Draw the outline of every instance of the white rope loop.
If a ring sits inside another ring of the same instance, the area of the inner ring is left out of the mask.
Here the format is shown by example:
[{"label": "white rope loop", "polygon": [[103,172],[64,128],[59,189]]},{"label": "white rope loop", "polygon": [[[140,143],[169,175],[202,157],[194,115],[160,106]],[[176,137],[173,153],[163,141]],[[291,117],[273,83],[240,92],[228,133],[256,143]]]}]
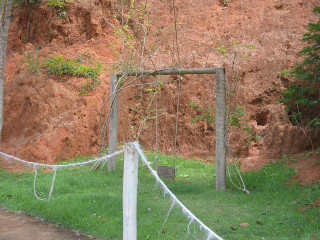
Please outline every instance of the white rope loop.
[{"label": "white rope loop", "polygon": [[49,201],[50,199],[53,191],[54,185],[54,183],[56,178],[57,168],[54,168],[52,169],[53,173],[52,182],[49,193],[48,198]]},{"label": "white rope loop", "polygon": [[37,195],[36,186],[36,182],[38,171],[37,173],[36,165],[32,166],[34,167],[34,172],[35,172],[33,184],[33,188],[34,196],[39,200],[44,201],[45,199],[46,198],[41,198]]},{"label": "white rope loop", "polygon": [[57,169],[58,168],[52,168],[53,175],[52,177],[50,190],[47,198],[40,198],[37,193],[36,187],[36,183],[38,172],[36,166],[37,165],[32,166],[34,167],[34,172],[35,172],[33,184],[33,188],[34,196],[39,200],[43,201],[47,199],[48,199],[48,201],[50,200],[53,190],[56,177]]}]

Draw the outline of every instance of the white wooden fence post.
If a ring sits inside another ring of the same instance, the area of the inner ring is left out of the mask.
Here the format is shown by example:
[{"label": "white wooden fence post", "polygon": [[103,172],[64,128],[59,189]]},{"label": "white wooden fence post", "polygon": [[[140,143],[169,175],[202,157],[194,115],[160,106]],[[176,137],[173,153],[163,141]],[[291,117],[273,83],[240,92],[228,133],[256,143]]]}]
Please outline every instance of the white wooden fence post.
[{"label": "white wooden fence post", "polygon": [[136,149],[129,143],[124,146],[124,164],[123,187],[123,240],[137,240],[137,198],[138,176],[138,153]]},{"label": "white wooden fence post", "polygon": [[[118,126],[118,93],[116,93],[117,89],[117,81],[118,79],[116,75],[111,75],[110,92],[110,110],[109,129],[108,150],[108,154],[111,154],[117,151],[117,146]],[[112,156],[108,161],[108,171],[114,171],[116,168],[116,164],[117,156]]]},{"label": "white wooden fence post", "polygon": [[226,191],[226,159],[225,138],[225,124],[226,118],[225,120],[226,106],[226,83],[225,70],[226,69],[222,68],[217,69],[215,77],[216,81],[216,189]]}]

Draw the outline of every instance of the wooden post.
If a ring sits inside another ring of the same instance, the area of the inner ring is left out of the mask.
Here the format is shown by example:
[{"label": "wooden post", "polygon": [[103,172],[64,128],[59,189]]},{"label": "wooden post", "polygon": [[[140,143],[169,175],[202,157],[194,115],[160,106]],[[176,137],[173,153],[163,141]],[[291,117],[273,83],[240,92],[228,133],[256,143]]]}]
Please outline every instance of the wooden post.
[{"label": "wooden post", "polygon": [[[118,125],[118,93],[116,93],[117,89],[117,83],[118,79],[115,75],[111,75],[110,92],[110,110],[109,125],[109,129],[108,150],[108,154],[111,154],[117,151],[117,145]],[[108,160],[108,171],[114,171],[116,168],[117,155]]]},{"label": "wooden post", "polygon": [[216,190],[221,190],[226,191],[226,159],[225,138],[225,129],[226,97],[226,84],[225,69],[221,68],[216,71]]},{"label": "wooden post", "polygon": [[124,164],[123,187],[123,240],[137,240],[137,198],[138,176],[138,153],[136,149],[129,143],[124,146]]}]

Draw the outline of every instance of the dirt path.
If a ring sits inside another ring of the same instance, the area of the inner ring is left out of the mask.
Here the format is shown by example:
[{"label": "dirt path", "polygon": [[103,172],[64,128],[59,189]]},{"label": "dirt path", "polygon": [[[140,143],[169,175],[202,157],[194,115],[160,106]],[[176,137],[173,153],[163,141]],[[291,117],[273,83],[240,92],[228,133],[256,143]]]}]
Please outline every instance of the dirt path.
[{"label": "dirt path", "polygon": [[69,229],[65,228],[60,228],[52,224],[41,221],[41,219],[32,217],[25,214],[21,214],[8,212],[0,208],[0,240],[87,240],[91,239],[99,240],[95,238],[81,234],[79,234]]}]

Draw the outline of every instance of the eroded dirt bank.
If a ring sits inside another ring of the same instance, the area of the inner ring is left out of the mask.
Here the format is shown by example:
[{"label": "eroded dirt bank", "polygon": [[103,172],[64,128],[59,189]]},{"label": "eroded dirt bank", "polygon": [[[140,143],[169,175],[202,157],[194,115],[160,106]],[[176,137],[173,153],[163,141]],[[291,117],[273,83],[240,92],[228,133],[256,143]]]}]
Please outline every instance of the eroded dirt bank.
[{"label": "eroded dirt bank", "polygon": [[[114,6],[112,2],[96,0],[84,0],[70,4],[66,9],[67,15],[61,18],[45,3],[14,9],[10,29],[5,72],[5,102],[2,150],[28,160],[52,163],[58,160],[68,158],[81,154],[96,154],[98,150],[100,109],[109,92],[109,72],[117,59],[120,47],[115,40],[117,37],[110,23],[116,25],[120,23],[114,16]],[[246,144],[247,136],[240,128],[233,128],[230,138],[230,142],[236,154],[250,163],[267,161],[285,154],[296,153],[310,148],[310,144],[298,128],[290,123],[283,105],[278,102],[282,91],[291,81],[280,76],[280,72],[293,66],[297,59],[297,54],[302,46],[300,39],[308,23],[317,19],[310,13],[318,1],[305,1],[301,0],[231,1],[227,8],[217,0],[175,0],[178,16],[178,27],[180,64],[182,68],[225,66],[228,73],[235,52],[239,58],[236,68],[240,76],[234,105],[240,105],[244,107],[246,122],[256,136],[262,136],[259,140]],[[198,113],[190,106],[190,102],[212,108],[215,103],[212,77],[186,76],[181,80],[181,94],[178,128],[177,152],[181,155],[211,160],[214,153],[214,127],[204,122],[191,123]],[[84,96],[77,96],[85,79],[73,77],[57,77],[46,73],[38,74],[28,74],[24,54],[36,52],[43,58],[55,54],[62,54],[67,57],[77,58],[85,53],[97,62],[103,63],[107,69],[101,77],[100,85]],[[159,107],[162,111],[159,120],[159,149],[166,153],[173,153],[177,102],[177,80],[169,77],[168,82],[159,94]],[[133,139],[142,120],[134,109],[145,109],[149,102],[146,88],[141,87],[125,93],[120,100],[122,111],[120,115],[120,138],[122,142]],[[169,29],[174,22],[172,2],[151,0],[148,9],[154,28]],[[172,40],[172,30],[166,37],[158,35],[160,49],[152,55],[157,68],[173,67],[173,63],[168,61],[167,42]],[[151,118],[147,123],[141,137],[141,141],[144,146],[151,149],[155,149],[155,122]],[[230,52],[223,55],[217,50],[217,46],[238,41]],[[312,135],[315,145],[320,142],[319,131],[313,131]],[[250,44],[256,48],[251,51],[243,47]]]}]

